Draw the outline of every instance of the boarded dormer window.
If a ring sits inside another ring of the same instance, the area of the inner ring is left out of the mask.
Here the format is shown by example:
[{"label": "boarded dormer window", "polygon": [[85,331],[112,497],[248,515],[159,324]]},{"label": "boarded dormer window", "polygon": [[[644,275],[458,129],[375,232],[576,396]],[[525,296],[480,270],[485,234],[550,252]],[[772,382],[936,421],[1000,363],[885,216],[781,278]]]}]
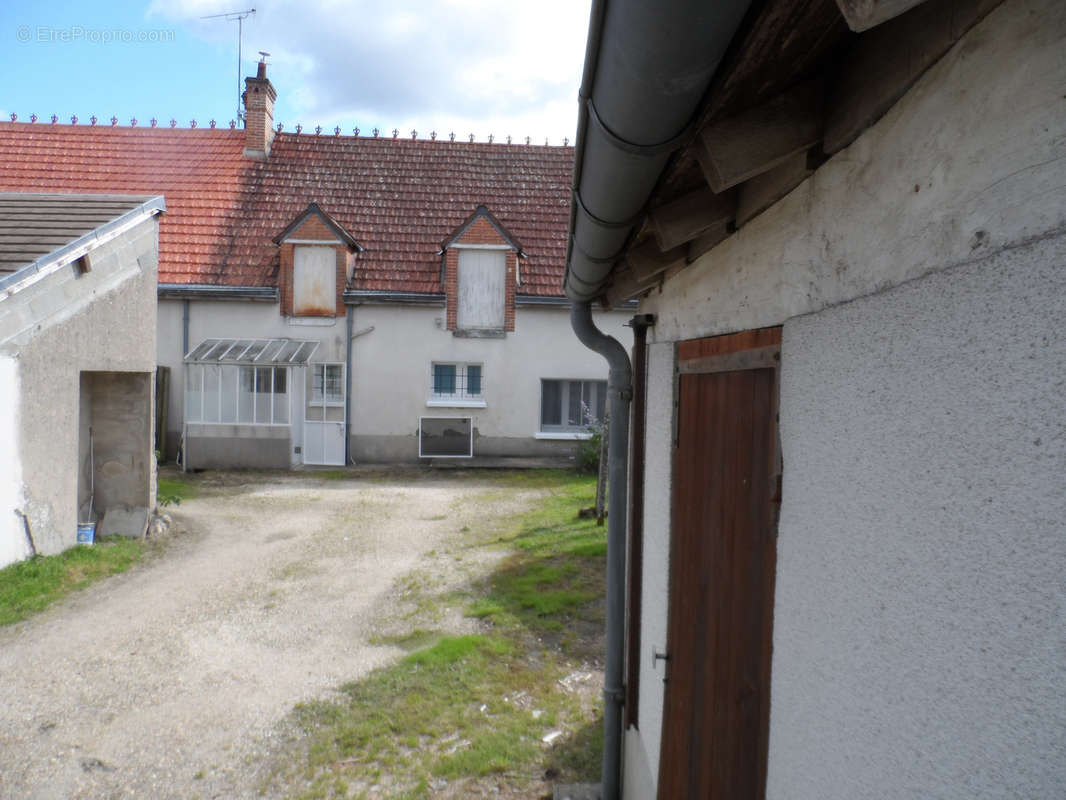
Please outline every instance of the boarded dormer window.
[{"label": "boarded dormer window", "polygon": [[471,216],[454,229],[441,245],[442,262],[442,280],[446,301],[446,329],[459,337],[504,338],[507,331],[515,331],[515,293],[518,282],[518,259],[525,256],[521,246],[504,226],[481,204]]},{"label": "boarded dormer window", "polygon": [[458,264],[458,308],[457,325],[459,329],[503,330],[505,323],[506,295],[506,250],[460,250]]},{"label": "boarded dormer window", "polygon": [[297,316],[334,316],[336,312],[337,298],[337,252],[335,247],[297,245],[294,249],[293,272],[293,313]]}]

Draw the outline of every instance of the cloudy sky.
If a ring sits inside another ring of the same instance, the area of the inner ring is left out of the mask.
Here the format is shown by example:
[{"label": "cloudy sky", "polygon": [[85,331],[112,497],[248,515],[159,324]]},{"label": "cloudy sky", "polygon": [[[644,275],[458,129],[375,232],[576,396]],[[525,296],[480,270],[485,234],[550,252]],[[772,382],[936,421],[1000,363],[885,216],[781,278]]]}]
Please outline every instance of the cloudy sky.
[{"label": "cloudy sky", "polygon": [[429,134],[504,138],[561,144],[564,136],[573,141],[590,0],[542,0],[519,2],[492,0],[297,0],[119,0],[107,3],[60,0],[44,6],[23,0],[5,1],[0,11],[0,114],[26,120],[34,113],[44,122],[56,113],[66,124],[74,114],[84,123],[94,114],[105,124],[115,115],[123,126],[134,116],[142,126],[154,116],[166,125],[174,117],[183,128],[194,117],[201,127],[214,117],[222,126],[237,115],[237,22],[201,17],[256,8],[243,23],[242,77],[254,73],[259,50],[270,52],[268,74],[279,93],[274,119],[291,131],[298,122],[309,132],[318,124],[331,133],[337,124],[348,135],[356,125],[366,134],[376,127],[385,135]]}]

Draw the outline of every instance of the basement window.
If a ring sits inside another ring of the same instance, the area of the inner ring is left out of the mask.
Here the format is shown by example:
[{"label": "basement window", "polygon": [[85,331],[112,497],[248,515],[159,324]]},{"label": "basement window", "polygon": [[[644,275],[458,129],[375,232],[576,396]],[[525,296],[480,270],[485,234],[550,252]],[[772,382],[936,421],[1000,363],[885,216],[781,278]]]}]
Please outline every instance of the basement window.
[{"label": "basement window", "polygon": [[419,457],[457,458],[472,457],[472,440],[473,426],[471,417],[419,417]]}]

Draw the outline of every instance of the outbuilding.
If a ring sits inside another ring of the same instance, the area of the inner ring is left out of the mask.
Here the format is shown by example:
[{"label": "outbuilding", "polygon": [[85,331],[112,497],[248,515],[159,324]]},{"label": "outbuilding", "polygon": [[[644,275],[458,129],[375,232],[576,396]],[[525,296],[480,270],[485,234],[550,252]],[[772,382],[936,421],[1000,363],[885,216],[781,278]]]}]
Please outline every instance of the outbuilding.
[{"label": "outbuilding", "polygon": [[99,533],[144,534],[155,495],[155,459],[153,454],[158,220],[165,207],[162,197],[0,193],[0,567],[35,554],[55,554],[77,543],[79,524],[97,523]]},{"label": "outbuilding", "polygon": [[[581,339],[609,357],[612,430],[612,490],[608,627],[604,799],[853,800],[857,798],[1059,798],[1066,783],[1066,582],[1066,347],[1066,14],[1057,0],[738,0],[734,2],[594,3],[582,99],[566,288]],[[641,300],[634,362],[590,326],[589,304],[633,298]],[[624,446],[630,394],[633,400],[631,457]],[[633,524],[625,536],[627,487]]]}]

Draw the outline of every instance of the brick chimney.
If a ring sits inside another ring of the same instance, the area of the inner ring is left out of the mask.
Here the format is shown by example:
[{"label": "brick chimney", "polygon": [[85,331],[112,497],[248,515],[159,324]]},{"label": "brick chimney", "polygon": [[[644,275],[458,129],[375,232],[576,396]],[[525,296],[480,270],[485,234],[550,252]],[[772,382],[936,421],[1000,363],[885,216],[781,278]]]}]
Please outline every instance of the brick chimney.
[{"label": "brick chimney", "polygon": [[266,62],[259,61],[256,77],[245,78],[246,89],[243,97],[245,108],[245,141],[244,156],[261,160],[268,158],[275,133],[273,126],[273,111],[277,93],[266,75]]}]

